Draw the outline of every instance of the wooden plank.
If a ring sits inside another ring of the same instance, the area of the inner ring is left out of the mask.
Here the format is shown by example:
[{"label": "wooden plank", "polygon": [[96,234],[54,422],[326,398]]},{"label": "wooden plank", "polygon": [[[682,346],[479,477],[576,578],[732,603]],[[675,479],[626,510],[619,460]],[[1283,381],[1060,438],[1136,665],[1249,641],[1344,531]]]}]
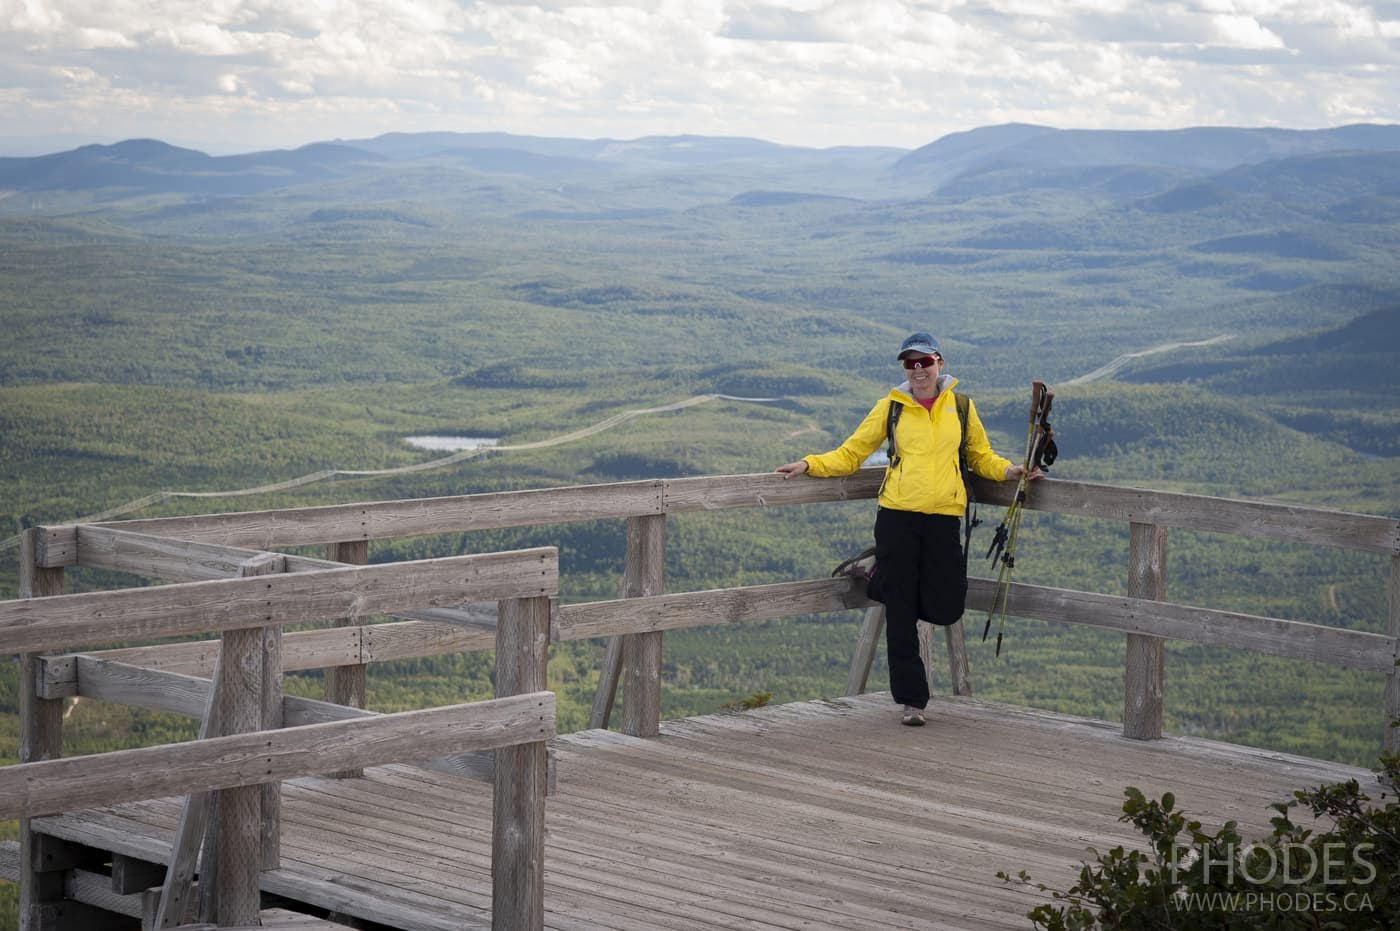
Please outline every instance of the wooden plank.
[{"label": "wooden plank", "polygon": [[623,657],[623,635],[614,635],[608,638],[603,659],[600,664],[599,684],[595,690],[594,700],[590,711],[588,729],[605,729],[609,726],[621,676]]},{"label": "wooden plank", "polygon": [[[488,651],[494,648],[494,617],[487,628],[477,631],[428,622],[408,621],[340,628],[287,632],[283,640],[283,671],[313,669],[366,661],[380,662],[460,652]],[[71,697],[79,694],[79,656],[101,661],[114,660],[120,664],[204,677],[212,675],[219,641],[204,640],[46,656],[40,658],[41,697],[49,698]]]},{"label": "wooden plank", "polygon": [[74,658],[79,671],[76,694],[80,697],[116,703],[158,712],[175,714],[198,719],[205,717],[211,679],[153,669],[80,655]]},{"label": "wooden plank", "polygon": [[769,472],[746,475],[693,477],[667,480],[664,485],[663,513],[676,513],[750,507],[759,507],[872,499],[876,496],[885,471],[883,467],[876,469],[863,469],[847,477],[818,479],[802,476],[794,480]]},{"label": "wooden plank", "polygon": [[[284,546],[314,545],[353,540],[372,540],[575,521],[606,519],[661,512],[662,484],[654,479],[632,482],[340,505],[104,522],[92,525],[209,543],[268,549]],[[51,528],[55,547],[73,535],[65,528]]]},{"label": "wooden plank", "polygon": [[[647,737],[659,734],[663,635],[659,629],[629,633],[624,639],[622,667],[623,710],[622,731],[633,736]],[[625,600],[662,595],[664,589],[665,515],[628,518],[626,530],[624,590]]]},{"label": "wooden plank", "polygon": [[[280,626],[267,626],[260,630],[262,674],[258,730],[279,730],[285,724],[285,697],[283,688],[282,646],[284,635]],[[280,853],[280,823],[281,785],[274,782],[261,786],[261,823],[260,868],[265,870],[278,868]]]},{"label": "wooden plank", "polygon": [[263,931],[268,928],[274,931],[353,931],[353,926],[310,915],[279,908],[261,910],[258,924],[246,926],[235,926],[206,923],[191,924],[184,926],[184,931]]},{"label": "wooden plank", "polygon": [[[996,880],[995,871],[1028,869],[1035,879],[1067,886],[1087,848],[1142,843],[1119,820],[1124,785],[1136,785],[1151,796],[1171,788],[1184,810],[1211,826],[1237,819],[1246,837],[1267,833],[1271,802],[1289,799],[1294,788],[1368,776],[1364,769],[1191,738],[1124,742],[1116,725],[960,697],[935,700],[925,729],[900,728],[886,693],[664,722],[658,740],[593,731],[556,738],[563,765],[559,795],[551,799],[545,853],[545,926],[551,929],[805,928],[809,931],[893,931],[916,927],[1018,930],[1038,898],[1033,889]],[[262,877],[265,891],[398,927],[461,929],[485,893],[489,800],[436,775],[394,766],[373,768],[362,781],[300,780],[288,787],[289,853],[282,869]],[[137,855],[143,828],[106,811],[41,820],[45,830]],[[165,799],[117,808],[129,819],[138,808],[168,834],[174,807]]]},{"label": "wooden plank", "polygon": [[[366,707],[367,682],[367,667],[362,659],[361,663],[330,668],[325,671],[323,685],[326,702],[361,709]],[[364,565],[369,563],[368,540],[352,540],[327,544],[326,550],[327,558],[338,563]],[[340,628],[358,626],[355,619],[351,617],[335,618],[331,623],[333,627]],[[355,778],[363,774],[361,769],[349,769],[333,774],[340,778]]]},{"label": "wooden plank", "polygon": [[[220,789],[216,806],[218,826],[215,836],[218,868],[211,890],[208,876],[202,877],[203,892],[212,891],[214,906],[210,911],[223,925],[257,924],[260,907],[259,875],[263,854],[263,789],[277,786],[276,781]],[[265,691],[264,647],[263,628],[224,630],[220,679],[215,688],[221,735],[247,734],[274,729],[263,727],[264,709],[273,697]],[[285,559],[271,553],[250,559],[240,566],[240,577],[264,577],[284,571]],[[279,719],[281,694],[277,688]]]},{"label": "wooden plank", "polygon": [[[1359,670],[1381,672],[1393,667],[1396,639],[1392,636],[1176,604],[1013,583],[1008,587],[1008,607],[1011,615],[1254,651],[1263,654],[1320,662]],[[990,604],[993,581],[970,578],[969,605],[983,611]]]},{"label": "wooden plank", "polygon": [[[366,564],[364,540],[348,544],[350,553],[362,553],[357,559],[321,559],[222,545],[194,542],[95,525],[81,525],[80,530],[81,546],[75,566],[125,572],[176,582],[207,581],[247,575],[240,570],[252,560],[281,559],[286,572],[304,572]],[[447,608],[431,608],[393,613],[396,617],[457,626],[490,633],[494,631],[495,602]]]},{"label": "wooden plank", "polygon": [[[306,843],[322,844],[322,837],[309,837],[294,826],[291,857],[281,869],[263,874],[262,883],[265,892],[334,912],[358,916],[392,927],[460,931],[464,928],[486,927],[476,916],[461,908],[437,914],[425,907],[424,883],[401,876],[403,889],[391,886],[393,874],[351,876],[341,865],[342,850],[329,846],[307,848]],[[149,829],[135,818],[156,825],[156,833],[169,833],[173,812],[169,801],[164,799],[83,813],[81,821],[71,816],[43,819],[41,823],[56,833],[80,835],[106,847],[141,855],[151,855],[163,845],[141,834]],[[290,788],[290,810],[294,816],[301,787],[295,783]],[[361,846],[370,846],[377,841],[372,831],[363,833]],[[355,784],[359,781],[317,781],[336,788]],[[317,815],[318,821],[334,825],[337,813]],[[381,803],[373,810],[384,810]]]},{"label": "wooden plank", "polygon": [[72,870],[66,875],[64,885],[65,897],[74,901],[131,918],[141,918],[143,913],[143,890],[130,893],[119,893],[113,889],[111,877],[86,870]]},{"label": "wooden plank", "polygon": [[871,605],[861,589],[848,577],[791,582],[562,605],[560,611],[560,635],[562,640],[586,639],[619,634],[764,620],[780,617],[846,610]]},{"label": "wooden plank", "polygon": [[[80,525],[76,527],[77,554],[73,564],[83,567],[131,573],[149,578],[176,581],[199,581],[239,577],[241,566],[250,559],[264,554],[262,550],[238,548],[141,533],[119,528],[94,525]],[[333,566],[318,566],[314,568],[329,568]]]},{"label": "wooden plank", "polygon": [[487,629],[469,630],[441,624],[409,621],[369,625],[360,629],[365,660],[376,662],[440,655],[448,653],[482,651],[494,649],[495,641],[494,621]]},{"label": "wooden plank", "polygon": [[0,652],[57,650],[76,645],[209,632],[275,624],[371,615],[413,606],[446,606],[485,598],[498,599],[555,594],[558,586],[558,552],[551,547],[505,553],[494,553],[242,579],[185,583],[159,587],[78,594],[0,602]]},{"label": "wooden plank", "polygon": [[546,739],[555,732],[555,705],[553,693],[542,692],[473,703],[264,732],[12,766],[0,769],[0,818],[27,817],[132,800],[275,781],[352,766],[368,766],[391,761],[429,759],[467,750],[491,749]]},{"label": "wooden plank", "polygon": [[[874,497],[879,481],[879,470],[866,470],[846,478],[783,483],[781,476],[764,473],[748,476],[715,476],[662,481],[654,480],[396,501],[106,522],[92,525],[208,543],[268,549],[280,546],[323,544],[349,540],[368,540],[658,514],[664,511],[711,510],[715,508],[822,502]],[[71,527],[50,527],[46,556],[57,566],[76,556],[75,534]]]},{"label": "wooden plank", "polygon": [[[552,523],[729,508],[870,499],[876,496],[883,468],[869,468],[840,479],[801,478],[790,481],[770,473],[634,482],[412,500],[110,522],[92,525],[211,543],[260,548],[389,538]],[[1247,501],[1047,478],[1030,486],[1027,507],[1052,512],[1351,549],[1387,555],[1400,554],[1400,520],[1268,501]],[[75,565],[79,548],[75,527],[48,527],[39,543],[42,567]],[[1007,506],[1015,486],[978,479],[973,481],[979,502]]]},{"label": "wooden plank", "polygon": [[[546,744],[542,741],[497,749],[493,796],[491,872],[492,876],[492,924],[494,931],[541,931],[544,917],[545,806],[548,758]],[[495,656],[496,695],[539,694],[547,685],[551,606],[548,597],[501,602]]]},{"label": "wooden plank", "polygon": [[953,695],[970,696],[972,692],[970,666],[965,640],[965,622],[959,621],[958,623],[944,627],[945,641],[949,656],[950,691]]},{"label": "wooden plank", "polygon": [[[1176,604],[1012,583],[1008,589],[1009,613],[1017,616],[1097,627],[1150,636],[1218,645],[1372,671],[1388,671],[1392,666],[1396,637]],[[660,630],[762,620],[798,614],[843,610],[870,604],[846,579],[804,581],[561,606],[561,639],[574,640],[635,631]],[[992,580],[969,578],[968,609],[986,611],[991,601]]]},{"label": "wooden plank", "polygon": [[[1034,510],[1192,530],[1224,533],[1258,539],[1327,546],[1386,555],[1400,553],[1400,521],[1392,518],[1275,502],[1243,500],[1047,478],[1030,484],[1027,506]],[[1008,506],[1015,484],[976,480],[975,488],[979,503]]]},{"label": "wooden plank", "polygon": [[884,627],[884,605],[874,604],[865,610],[852,661],[844,694],[850,696],[859,695],[865,691]]},{"label": "wooden plank", "polygon": [[[1164,674],[1164,639],[1130,632],[1125,644],[1125,692],[1123,722],[1124,736],[1133,739],[1159,739],[1162,734]],[[1130,525],[1128,593],[1132,597],[1153,601],[1164,601],[1166,597],[1166,562],[1167,528],[1135,522]]]},{"label": "wooden plank", "polygon": [[[21,655],[18,681],[19,729],[18,757],[22,764],[53,760],[63,756],[63,700],[43,698],[39,693],[40,658],[35,651]],[[18,914],[22,928],[46,931],[45,909],[62,900],[61,885],[44,876],[39,867],[39,849],[42,839],[32,828],[28,818],[21,820],[19,840],[21,861],[24,868],[19,880],[20,889]],[[64,570],[60,568],[44,568],[39,565],[39,545],[44,535],[39,528],[29,528],[21,537],[19,560],[19,586],[20,604],[61,596],[64,582]]]},{"label": "wooden plank", "polygon": [[[163,929],[181,924],[189,918],[194,901],[194,879],[201,849],[205,844],[208,829],[216,814],[216,798],[211,792],[199,791],[186,796],[183,802],[171,845],[167,868],[151,915],[150,928]],[[225,658],[221,645],[211,680],[200,680],[201,709],[198,739],[204,741],[220,735],[222,705],[218,697],[219,688],[226,678],[223,674]],[[204,864],[205,880],[214,881],[215,866],[211,861]],[[108,669],[118,664],[107,663]]]},{"label": "wooden plank", "polygon": [[110,884],[111,890],[118,895],[127,895],[143,892],[162,883],[166,872],[165,867],[160,864],[118,853],[113,855],[111,867]]},{"label": "wooden plank", "polygon": [[[147,710],[199,718],[204,715],[210,688],[210,679],[178,673],[167,672],[80,655],[74,658],[81,671],[74,694],[79,697],[113,702]],[[283,696],[284,726],[290,727],[375,716],[379,713],[296,696]],[[424,762],[425,767],[483,782],[491,782],[493,767],[490,751],[471,751]]]},{"label": "wooden plank", "polygon": [[[111,660],[123,664],[208,678],[212,675],[218,655],[219,640],[198,640],[134,647],[86,651],[81,654],[58,654],[43,657],[43,679],[51,697],[76,694],[79,673],[78,655],[101,661]],[[364,626],[341,629],[322,629],[288,632],[283,639],[283,670],[314,669],[351,662],[358,662],[361,656],[361,634]]]}]

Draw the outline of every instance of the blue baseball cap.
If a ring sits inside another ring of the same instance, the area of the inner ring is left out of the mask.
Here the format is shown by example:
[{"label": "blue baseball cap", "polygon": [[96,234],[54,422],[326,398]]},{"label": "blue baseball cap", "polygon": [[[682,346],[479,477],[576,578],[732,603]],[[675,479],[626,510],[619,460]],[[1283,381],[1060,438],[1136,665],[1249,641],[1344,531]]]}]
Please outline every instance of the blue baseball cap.
[{"label": "blue baseball cap", "polygon": [[936,340],[929,334],[925,332],[917,332],[912,334],[904,340],[897,355],[897,359],[902,359],[906,353],[911,351],[927,355],[936,355],[942,358],[942,353]]}]

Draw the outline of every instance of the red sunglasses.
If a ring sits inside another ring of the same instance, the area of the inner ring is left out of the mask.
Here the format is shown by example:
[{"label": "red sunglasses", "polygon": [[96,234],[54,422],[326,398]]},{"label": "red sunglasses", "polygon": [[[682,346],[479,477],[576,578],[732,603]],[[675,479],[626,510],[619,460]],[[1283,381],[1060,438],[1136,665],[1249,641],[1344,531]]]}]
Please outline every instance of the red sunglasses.
[{"label": "red sunglasses", "polygon": [[920,357],[911,357],[902,359],[902,364],[905,370],[912,370],[916,368],[930,368],[937,362],[942,360],[934,356],[922,356]]}]

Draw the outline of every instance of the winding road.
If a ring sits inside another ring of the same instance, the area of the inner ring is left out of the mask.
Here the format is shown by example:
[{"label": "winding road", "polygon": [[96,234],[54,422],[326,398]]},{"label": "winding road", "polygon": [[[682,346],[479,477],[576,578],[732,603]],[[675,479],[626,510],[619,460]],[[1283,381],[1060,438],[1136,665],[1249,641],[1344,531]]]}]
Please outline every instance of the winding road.
[{"label": "winding road", "polygon": [[1235,334],[1224,334],[1203,340],[1185,342],[1181,341],[1166,343],[1136,352],[1121,355],[1105,365],[1086,374],[1064,381],[1061,385],[1072,385],[1085,383],[1108,377],[1120,370],[1132,360],[1181,348],[1206,346],[1221,343],[1235,338]]}]

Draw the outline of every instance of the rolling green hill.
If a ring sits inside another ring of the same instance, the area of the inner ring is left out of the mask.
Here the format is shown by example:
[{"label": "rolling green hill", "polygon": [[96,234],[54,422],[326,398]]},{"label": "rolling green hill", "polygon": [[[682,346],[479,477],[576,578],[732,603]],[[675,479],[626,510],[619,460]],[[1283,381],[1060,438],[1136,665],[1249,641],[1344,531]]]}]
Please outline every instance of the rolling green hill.
[{"label": "rolling green hill", "polygon": [[[1313,134],[1205,131],[1168,137],[1046,133],[1043,127],[993,127],[909,153],[883,149],[799,150],[747,140],[532,140],[503,136],[384,137],[224,163],[158,144],[132,144],[39,163],[0,162],[0,472],[0,541],[35,523],[69,521],[143,501],[140,516],[447,494],[668,476],[756,472],[837,444],[899,374],[892,350],[911,329],[931,329],[1004,451],[1023,435],[1026,382],[1037,376],[1056,386],[1063,477],[1209,493],[1272,497],[1393,515],[1398,497],[1395,313],[1400,294],[1393,127],[1347,128]],[[1168,658],[1167,728],[1359,763],[1371,761],[1383,723],[1375,678],[1181,645]],[[1382,560],[1172,534],[1169,590],[1189,602],[1375,630],[1385,614]],[[667,636],[666,714],[704,713],[767,691],[775,702],[835,693],[843,686],[857,621],[849,615]],[[673,590],[820,576],[870,539],[869,502],[822,508],[685,516],[668,525],[667,576]],[[1122,638],[1018,621],[999,660],[974,643],[976,694],[1113,719],[1121,703]],[[615,596],[623,557],[620,525],[603,522],[404,542],[371,550],[377,560],[546,543],[561,546],[566,600]],[[1018,578],[1115,593],[1125,587],[1125,529],[1039,515],[1027,522]],[[624,413],[711,393],[743,397],[638,417],[558,446],[493,452],[421,473],[328,479],[257,494],[194,498],[159,493],[241,491],[330,470],[376,470],[439,459],[402,441],[413,434],[489,436],[512,448],[565,435]],[[456,658],[377,669],[371,704],[403,708],[456,688],[483,688],[480,658]],[[581,726],[597,675],[597,644],[576,644],[552,662],[565,728]],[[185,724],[79,707],[74,746],[94,748]],[[0,664],[0,721],[14,722],[12,664]],[[0,550],[0,597],[15,594],[14,549]],[[128,581],[72,572],[73,589]],[[81,166],[97,155],[119,163],[96,175]],[[0,731],[0,756],[12,755],[15,735]],[[223,176],[199,190],[198,170]]]}]

